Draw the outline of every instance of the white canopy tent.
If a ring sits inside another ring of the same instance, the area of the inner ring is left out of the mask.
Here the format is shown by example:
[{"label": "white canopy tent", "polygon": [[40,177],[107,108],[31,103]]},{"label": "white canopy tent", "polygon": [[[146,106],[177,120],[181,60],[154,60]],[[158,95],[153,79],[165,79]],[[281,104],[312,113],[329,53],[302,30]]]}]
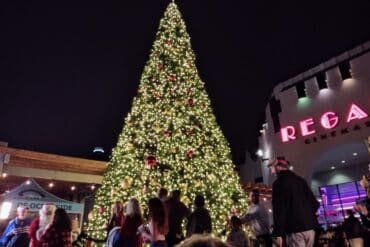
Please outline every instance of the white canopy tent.
[{"label": "white canopy tent", "polygon": [[[29,211],[37,214],[40,209],[41,209],[43,204],[48,203],[52,203],[56,205],[56,207],[65,209],[69,215],[74,217],[73,221],[77,216],[79,224],[79,228],[81,228],[82,217],[84,212],[84,204],[68,201],[60,198],[44,190],[34,179],[29,179],[22,184],[6,193],[2,194],[0,197],[2,203],[0,213],[3,217],[10,216],[14,215],[18,206],[23,206],[29,208]],[[9,212],[4,212],[6,210]]]}]

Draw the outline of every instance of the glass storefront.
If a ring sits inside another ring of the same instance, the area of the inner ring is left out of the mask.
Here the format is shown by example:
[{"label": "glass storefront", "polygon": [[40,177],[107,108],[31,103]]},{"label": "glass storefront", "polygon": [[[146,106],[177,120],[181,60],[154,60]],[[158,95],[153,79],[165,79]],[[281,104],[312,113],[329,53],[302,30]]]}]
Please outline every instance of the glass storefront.
[{"label": "glass storefront", "polygon": [[360,184],[358,180],[353,182],[343,183],[342,184],[330,185],[319,187],[320,194],[321,198],[320,200],[319,217],[319,223],[322,225],[329,226],[333,225],[334,226],[339,223],[343,222],[346,215],[346,209],[353,209],[353,205],[358,202],[366,198],[366,193]]}]

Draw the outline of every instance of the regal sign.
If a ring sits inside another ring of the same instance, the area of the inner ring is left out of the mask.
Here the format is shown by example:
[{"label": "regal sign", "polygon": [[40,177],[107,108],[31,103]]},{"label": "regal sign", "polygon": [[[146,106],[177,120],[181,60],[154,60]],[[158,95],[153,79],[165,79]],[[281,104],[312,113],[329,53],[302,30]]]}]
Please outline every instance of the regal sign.
[{"label": "regal sign", "polygon": [[[338,115],[335,112],[329,111],[322,114],[320,118],[315,122],[314,118],[310,118],[303,120],[299,122],[299,126],[300,136],[305,137],[316,133],[317,125],[324,129],[330,130],[338,126],[339,122],[341,121]],[[352,104],[349,109],[347,115],[346,120],[345,118],[346,123],[350,123],[353,121],[366,118],[369,116],[365,111],[355,104]],[[286,143],[296,139],[297,137],[297,133],[296,129],[293,125],[289,125],[280,129],[281,139],[283,143]]]}]

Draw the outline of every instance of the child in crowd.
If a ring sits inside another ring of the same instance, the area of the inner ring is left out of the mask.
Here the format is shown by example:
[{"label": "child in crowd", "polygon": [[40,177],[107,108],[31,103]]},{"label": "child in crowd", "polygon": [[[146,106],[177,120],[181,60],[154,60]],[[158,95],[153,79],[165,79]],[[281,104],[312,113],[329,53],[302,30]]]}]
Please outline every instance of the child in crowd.
[{"label": "child in crowd", "polygon": [[248,241],[246,233],[244,231],[241,226],[242,226],[241,221],[237,216],[232,216],[230,222],[231,226],[231,230],[227,238],[227,241],[231,246],[236,247],[247,247],[248,245]]}]

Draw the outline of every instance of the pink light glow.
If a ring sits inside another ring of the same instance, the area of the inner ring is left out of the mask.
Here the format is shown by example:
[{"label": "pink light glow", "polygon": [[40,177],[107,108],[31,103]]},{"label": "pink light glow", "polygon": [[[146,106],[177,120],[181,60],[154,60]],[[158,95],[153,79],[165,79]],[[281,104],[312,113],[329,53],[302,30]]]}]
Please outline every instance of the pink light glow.
[{"label": "pink light glow", "polygon": [[365,194],[360,194],[360,196],[355,196],[343,197],[339,199],[339,198],[332,199],[331,201],[335,202],[336,201],[344,200],[349,199],[360,198],[365,196]]},{"label": "pink light glow", "polygon": [[[342,121],[335,112],[329,111],[322,114],[320,118],[320,125],[325,129],[332,129],[338,126],[339,122]],[[356,104],[352,103],[348,112],[346,122],[349,123],[354,120],[367,118],[368,114],[362,109],[358,106]],[[313,118],[309,118],[299,122],[300,131],[301,136],[306,136],[311,135],[316,133],[315,122]],[[280,133],[283,144],[296,139],[297,139],[296,130],[293,125],[289,125],[280,129]]]},{"label": "pink light glow", "polygon": [[291,140],[295,140],[296,139],[295,132],[295,128],[292,126],[287,126],[283,128],[282,127],[280,131],[281,133],[281,137],[283,142],[287,142]]},{"label": "pink light glow", "polygon": [[321,116],[321,120],[320,121],[322,126],[327,129],[331,129],[337,126],[339,122],[339,119],[336,113],[332,112],[328,111],[330,112],[326,112]]},{"label": "pink light glow", "polygon": [[348,205],[353,205],[356,203],[354,202],[349,202],[345,203],[341,203],[343,204],[337,203],[338,204],[333,204],[330,206],[335,206]]},{"label": "pink light glow", "polygon": [[355,119],[362,119],[368,117],[368,114],[365,112],[359,107],[355,104],[353,103],[351,106],[349,113],[348,112],[347,123],[348,123]]},{"label": "pink light glow", "polygon": [[300,122],[301,133],[303,137],[304,136],[310,135],[316,133],[316,130],[309,130],[309,126],[313,125],[314,123],[313,118],[309,118],[309,119],[304,120]]},{"label": "pink light glow", "polygon": [[[350,207],[344,207],[343,206],[343,210],[352,209],[353,209],[353,206],[348,206]],[[337,211],[341,211],[342,209],[340,208],[336,208]]]}]

